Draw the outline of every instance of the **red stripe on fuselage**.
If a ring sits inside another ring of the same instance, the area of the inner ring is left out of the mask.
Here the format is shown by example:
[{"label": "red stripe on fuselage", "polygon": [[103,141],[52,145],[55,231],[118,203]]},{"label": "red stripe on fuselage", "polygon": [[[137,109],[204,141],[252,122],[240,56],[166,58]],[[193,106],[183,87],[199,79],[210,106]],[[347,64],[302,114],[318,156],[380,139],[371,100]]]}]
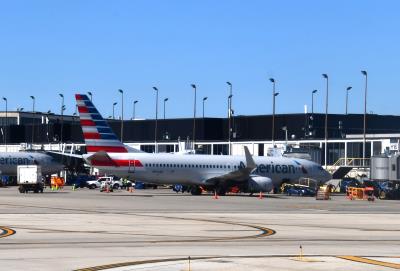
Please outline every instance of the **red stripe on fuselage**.
[{"label": "red stripe on fuselage", "polygon": [[129,166],[132,167],[143,167],[142,163],[138,160],[113,160],[118,166],[129,167]]},{"label": "red stripe on fuselage", "polygon": [[103,151],[113,153],[126,153],[127,151],[127,149],[125,147],[121,146],[86,146],[87,152],[94,152]]},{"label": "red stripe on fuselage", "polygon": [[105,166],[124,167],[143,167],[142,163],[138,160],[108,160],[106,161],[92,160],[91,163],[92,166]]}]

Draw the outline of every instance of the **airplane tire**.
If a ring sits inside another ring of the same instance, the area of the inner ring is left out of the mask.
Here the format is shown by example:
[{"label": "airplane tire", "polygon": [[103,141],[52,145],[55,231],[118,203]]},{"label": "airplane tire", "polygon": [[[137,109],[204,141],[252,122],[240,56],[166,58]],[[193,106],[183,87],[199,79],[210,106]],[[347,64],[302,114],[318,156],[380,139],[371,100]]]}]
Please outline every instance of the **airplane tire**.
[{"label": "airplane tire", "polygon": [[218,196],[225,196],[226,194],[226,189],[222,187],[217,187],[216,193],[217,191]]},{"label": "airplane tire", "polygon": [[191,194],[194,195],[201,195],[202,191],[200,187],[196,186],[194,187],[192,187],[191,190]]}]

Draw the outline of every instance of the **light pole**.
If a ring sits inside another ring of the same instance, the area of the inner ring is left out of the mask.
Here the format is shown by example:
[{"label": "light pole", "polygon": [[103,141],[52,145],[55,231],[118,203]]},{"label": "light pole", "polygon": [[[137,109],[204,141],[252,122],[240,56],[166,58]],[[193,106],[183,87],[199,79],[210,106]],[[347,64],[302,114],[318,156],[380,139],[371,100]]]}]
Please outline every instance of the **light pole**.
[{"label": "light pole", "polygon": [[230,110],[231,112],[230,106],[231,104],[231,100],[233,96],[231,93],[228,97],[228,102],[227,100],[228,104],[228,155],[231,155],[231,133],[232,135],[231,130],[232,130],[231,125],[231,120],[230,122],[231,118],[230,117],[231,113]]},{"label": "light pole", "polygon": [[285,137],[286,145],[287,147],[288,141],[288,131],[287,126],[283,126],[282,129],[285,133]]},{"label": "light pole", "polygon": [[90,92],[87,92],[90,97],[90,101],[92,102],[92,96],[93,96],[92,92],[88,91]]},{"label": "light pole", "polygon": [[346,98],[345,111],[346,116],[348,113],[348,97],[349,91],[353,88],[350,86],[346,88]]},{"label": "light pole", "polygon": [[314,113],[314,96],[317,92],[317,90],[313,90],[312,93],[312,116]]},{"label": "light pole", "polygon": [[[228,102],[228,134],[229,146],[231,145],[230,140],[231,142],[232,128],[232,98],[233,96],[232,91],[233,87],[230,81],[225,82],[227,83],[229,89]],[[229,148],[229,156],[230,154],[230,146]],[[229,97],[230,95],[230,99]]]},{"label": "light pole", "polygon": [[155,111],[156,116],[155,123],[155,150],[156,154],[158,152],[157,141],[157,131],[158,127],[157,129],[158,115],[158,89],[157,87],[153,87],[153,88],[156,92],[156,102],[155,106],[156,112]]},{"label": "light pole", "polygon": [[6,108],[5,113],[6,113],[5,116],[6,121],[5,122],[6,124],[4,130],[4,140],[6,151],[7,153],[7,136],[8,120],[8,102],[7,98],[4,97],[2,98],[5,102],[5,110]]},{"label": "light pole", "polygon": [[115,102],[113,103],[112,112],[112,119],[115,119],[115,107],[117,104],[117,102]]},{"label": "light pole", "polygon": [[312,93],[312,98],[311,111],[311,115],[308,119],[309,122],[308,127],[308,136],[313,136],[314,134],[313,126],[314,118],[314,96],[317,92],[319,90],[313,90]]},{"label": "light pole", "polygon": [[136,114],[135,115],[136,111],[136,105],[138,102],[138,100],[135,100],[133,103],[133,111],[132,120],[135,120]]},{"label": "light pole", "polygon": [[49,115],[51,114],[51,110],[48,110],[46,116],[46,134],[49,145],[50,144],[49,131]]},{"label": "light pole", "polygon": [[195,146],[196,134],[195,135],[196,129],[196,96],[197,88],[195,84],[191,84],[191,86],[194,90],[194,110],[193,114],[194,112],[193,119],[193,150],[195,150]]},{"label": "light pole", "polygon": [[164,99],[163,110],[163,115],[165,121],[166,118],[166,102],[170,99],[166,98]]},{"label": "light pole", "polygon": [[326,80],[326,92],[325,111],[325,139],[324,158],[324,163],[326,169],[327,163],[327,150],[328,132],[328,106],[329,88],[329,79],[327,74],[322,74],[323,78],[327,79]]},{"label": "light pole", "polygon": [[122,89],[117,90],[121,93],[121,142],[123,142],[124,123],[124,93]]},{"label": "light pole", "polygon": [[64,104],[64,95],[60,93],[59,95],[61,98],[61,126],[60,141],[62,144],[63,140],[63,120]]},{"label": "light pole", "polygon": [[273,88],[272,94],[273,102],[273,106],[272,123],[272,144],[274,145],[275,126],[275,98],[280,94],[275,92],[275,86],[276,82],[274,78],[272,78],[268,79],[272,82]]},{"label": "light pole", "polygon": [[35,111],[35,98],[34,96],[30,96],[30,97],[32,100],[32,140],[31,144],[32,144],[31,148],[33,148],[34,138],[34,132],[35,124],[34,119],[35,115],[34,117]]},{"label": "light pole", "polygon": [[368,76],[367,71],[364,70],[360,72],[365,76],[365,81],[364,100],[364,110],[363,129],[363,165],[365,166],[366,147],[366,121],[367,95],[368,80]]},{"label": "light pole", "polygon": [[205,102],[208,98],[209,97],[205,97],[204,96],[202,105],[202,109],[203,113],[202,111],[203,115],[202,113],[203,116],[203,120],[205,116]]}]

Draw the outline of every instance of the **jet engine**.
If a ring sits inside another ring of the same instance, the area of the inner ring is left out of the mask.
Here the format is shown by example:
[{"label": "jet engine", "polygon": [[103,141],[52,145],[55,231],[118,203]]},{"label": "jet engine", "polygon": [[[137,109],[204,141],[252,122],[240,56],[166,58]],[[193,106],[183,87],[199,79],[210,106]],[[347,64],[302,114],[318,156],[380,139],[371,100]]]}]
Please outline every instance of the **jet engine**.
[{"label": "jet engine", "polygon": [[248,181],[248,191],[249,193],[266,192],[270,192],[273,188],[273,183],[271,179],[267,177],[259,176],[252,176]]}]

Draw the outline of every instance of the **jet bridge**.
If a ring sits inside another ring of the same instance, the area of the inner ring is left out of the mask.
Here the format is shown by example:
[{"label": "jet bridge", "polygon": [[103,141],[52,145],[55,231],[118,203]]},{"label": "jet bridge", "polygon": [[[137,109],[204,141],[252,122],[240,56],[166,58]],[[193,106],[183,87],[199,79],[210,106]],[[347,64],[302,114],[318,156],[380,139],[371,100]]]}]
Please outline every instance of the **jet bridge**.
[{"label": "jet bridge", "polygon": [[327,169],[332,175],[332,179],[341,179],[343,178],[353,170],[360,171],[364,172],[363,173],[370,168],[371,160],[368,158],[341,158],[333,165],[328,167]]}]

